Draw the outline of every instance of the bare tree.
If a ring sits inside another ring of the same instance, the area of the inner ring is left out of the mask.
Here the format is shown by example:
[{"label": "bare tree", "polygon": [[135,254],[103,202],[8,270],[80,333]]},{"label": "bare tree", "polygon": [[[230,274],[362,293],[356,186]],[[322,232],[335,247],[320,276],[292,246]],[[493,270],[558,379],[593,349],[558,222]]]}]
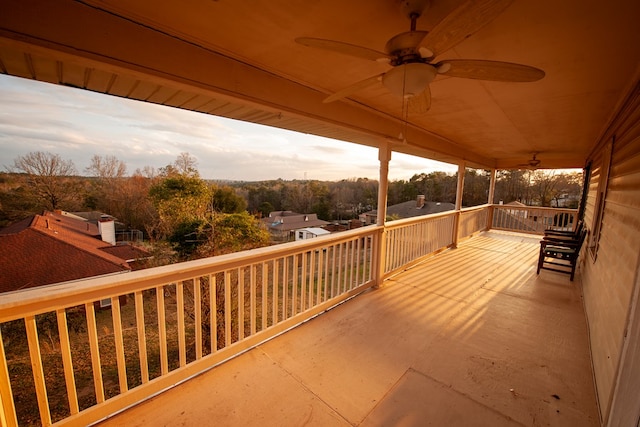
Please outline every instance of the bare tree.
[{"label": "bare tree", "polygon": [[98,178],[104,181],[108,184],[111,184],[115,180],[122,178],[126,176],[126,163],[118,159],[114,156],[110,155],[103,157],[98,155],[94,155],[91,160],[90,165],[84,170],[89,174]]},{"label": "bare tree", "polygon": [[14,160],[13,170],[22,172],[28,175],[30,187],[35,196],[43,203],[45,209],[53,210],[60,209],[63,205],[77,202],[77,194],[75,186],[72,185],[71,178],[77,173],[74,163],[70,160],[63,160],[59,155],[46,152],[31,152]]},{"label": "bare tree", "polygon": [[174,166],[181,175],[190,176],[198,176],[197,163],[197,159],[189,154],[188,152],[183,152],[179,154],[174,162]]}]

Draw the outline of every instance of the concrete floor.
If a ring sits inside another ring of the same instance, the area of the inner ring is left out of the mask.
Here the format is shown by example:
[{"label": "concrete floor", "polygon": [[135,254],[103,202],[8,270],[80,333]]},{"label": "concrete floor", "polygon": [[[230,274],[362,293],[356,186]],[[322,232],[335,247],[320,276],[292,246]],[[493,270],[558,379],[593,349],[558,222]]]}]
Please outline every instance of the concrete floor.
[{"label": "concrete floor", "polygon": [[535,275],[539,239],[492,231],[472,239],[386,281],[381,289],[371,290],[285,334],[191,380],[100,424],[100,426],[423,426],[599,426],[588,348],[587,328],[579,288],[580,275],[571,283],[568,276],[548,271]]}]

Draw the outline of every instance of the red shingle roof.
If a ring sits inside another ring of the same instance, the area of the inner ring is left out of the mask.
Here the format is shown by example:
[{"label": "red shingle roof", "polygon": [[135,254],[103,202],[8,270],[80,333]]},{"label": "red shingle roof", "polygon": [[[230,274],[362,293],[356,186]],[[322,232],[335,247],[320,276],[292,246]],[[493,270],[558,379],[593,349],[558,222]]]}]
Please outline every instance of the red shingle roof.
[{"label": "red shingle roof", "polygon": [[125,260],[139,258],[144,251],[131,251],[118,246],[113,246],[95,237],[98,228],[93,224],[56,213],[45,212],[14,224],[0,231],[0,293],[27,288],[96,276],[130,271],[131,267]]}]

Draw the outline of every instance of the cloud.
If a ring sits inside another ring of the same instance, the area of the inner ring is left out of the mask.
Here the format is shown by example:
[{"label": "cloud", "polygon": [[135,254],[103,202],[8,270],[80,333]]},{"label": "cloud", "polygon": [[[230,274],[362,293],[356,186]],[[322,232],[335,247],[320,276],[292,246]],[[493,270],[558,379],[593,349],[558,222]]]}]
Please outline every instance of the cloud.
[{"label": "cloud", "polygon": [[[129,172],[149,166],[159,169],[173,162],[180,153],[187,152],[197,159],[199,172],[205,178],[238,180],[305,179],[335,180],[362,177],[377,179],[379,173],[377,150],[371,147],[193,112],[13,77],[0,75],[0,165],[11,165],[16,157],[35,151],[48,151],[73,161],[80,172],[88,165],[93,155],[112,155],[126,163]],[[438,162],[393,153],[389,177],[393,179],[409,179],[412,175],[439,166]]]}]

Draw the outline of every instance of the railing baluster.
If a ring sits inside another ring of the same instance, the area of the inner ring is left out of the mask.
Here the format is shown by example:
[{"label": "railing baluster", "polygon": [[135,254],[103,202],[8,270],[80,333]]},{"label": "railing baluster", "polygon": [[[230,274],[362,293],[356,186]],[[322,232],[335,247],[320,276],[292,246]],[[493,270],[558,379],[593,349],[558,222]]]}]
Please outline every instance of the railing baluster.
[{"label": "railing baluster", "polygon": [[249,265],[250,271],[250,327],[251,335],[255,335],[256,331],[256,320],[257,314],[256,307],[257,303],[256,298],[256,274],[257,266],[253,265]]},{"label": "railing baluster", "polygon": [[216,353],[218,344],[217,323],[217,274],[209,274],[209,289],[210,323],[210,336],[211,354]]},{"label": "railing baluster", "polygon": [[308,259],[307,253],[309,252],[305,252],[301,254],[301,260],[302,262],[301,267],[300,300],[301,312],[304,312],[306,309],[306,292],[307,294],[306,288],[308,280],[307,267],[307,262],[308,264],[307,257]]},{"label": "railing baluster", "polygon": [[317,276],[315,290],[316,288],[316,306],[322,302],[323,294],[323,285],[324,281],[323,277],[324,267],[324,254],[321,248],[317,253]]},{"label": "railing baluster", "polygon": [[17,427],[18,425],[14,399],[11,386],[4,344],[0,327],[0,422],[2,426],[13,427]]},{"label": "railing baluster", "polygon": [[360,264],[361,262],[361,240],[358,238],[356,241],[356,247],[355,276],[355,281],[356,286],[360,284],[361,268]]},{"label": "railing baluster", "polygon": [[278,299],[279,291],[278,293],[279,283],[279,273],[278,275],[279,264],[277,259],[274,259],[271,264],[272,266],[272,326],[278,323]]},{"label": "railing baluster", "polygon": [[267,307],[268,303],[268,269],[265,261],[262,264],[262,283],[261,287],[262,295],[262,332],[267,328],[267,321],[268,311]]},{"label": "railing baluster", "polygon": [[195,277],[193,280],[194,309],[195,349],[196,354],[195,355],[196,360],[201,359],[203,354],[202,337],[202,308],[201,285],[201,277]]},{"label": "railing baluster", "polygon": [[165,376],[168,372],[168,359],[167,342],[166,319],[165,309],[164,286],[160,286],[156,287],[156,303],[158,327],[160,360],[161,374]]},{"label": "railing baluster", "polygon": [[313,298],[312,300],[314,282],[315,266],[315,259],[313,251],[308,251],[307,254],[307,271],[306,269],[307,278],[305,290],[305,296],[306,308],[309,309],[313,307]]},{"label": "railing baluster", "polygon": [[144,307],[143,294],[140,290],[135,293],[135,305],[136,321],[138,341],[139,359],[141,374],[141,380],[143,384],[149,382],[148,359],[147,354],[146,335],[145,326]]},{"label": "railing baluster", "polygon": [[282,316],[283,320],[289,319],[289,312],[288,308],[289,300],[289,268],[290,266],[289,257],[284,257],[282,260],[283,265],[282,290]]},{"label": "railing baluster", "polygon": [[66,310],[64,308],[56,310],[57,323],[60,342],[60,347],[63,364],[68,401],[71,415],[79,413],[79,407],[72,360],[70,343],[68,327],[66,314]]},{"label": "railing baluster", "polygon": [[128,389],[125,354],[124,351],[124,340],[123,336],[121,314],[120,301],[118,296],[113,296],[111,300],[112,321],[114,333],[114,341],[116,353],[116,360],[118,373],[118,377],[120,393],[125,393]]},{"label": "railing baluster", "polygon": [[237,286],[238,292],[238,315],[237,319],[238,325],[238,340],[244,339],[244,315],[245,317],[244,308],[244,279],[244,268],[238,268],[238,282]]},{"label": "railing baluster", "polygon": [[94,385],[97,403],[101,403],[105,401],[104,389],[102,376],[101,363],[100,359],[97,329],[95,313],[95,309],[93,303],[90,302],[85,304],[85,309],[86,315],[88,336],[90,348]]},{"label": "railing baluster", "polygon": [[231,346],[232,322],[232,307],[231,284],[231,273],[229,270],[225,270],[224,275],[224,290],[225,312],[225,347]]},{"label": "railing baluster", "polygon": [[186,340],[185,325],[184,302],[184,282],[181,280],[176,283],[176,303],[177,317],[178,339],[179,361],[180,368],[186,365]]},{"label": "railing baluster", "polygon": [[41,422],[43,426],[51,425],[51,418],[47,395],[41,354],[36,323],[35,316],[27,316],[25,319],[25,324],[27,336],[31,365]]},{"label": "railing baluster", "polygon": [[299,264],[298,260],[300,255],[296,253],[293,256],[293,266],[292,289],[292,296],[291,300],[292,310],[292,316],[298,314],[297,299],[297,289],[299,282]]}]

